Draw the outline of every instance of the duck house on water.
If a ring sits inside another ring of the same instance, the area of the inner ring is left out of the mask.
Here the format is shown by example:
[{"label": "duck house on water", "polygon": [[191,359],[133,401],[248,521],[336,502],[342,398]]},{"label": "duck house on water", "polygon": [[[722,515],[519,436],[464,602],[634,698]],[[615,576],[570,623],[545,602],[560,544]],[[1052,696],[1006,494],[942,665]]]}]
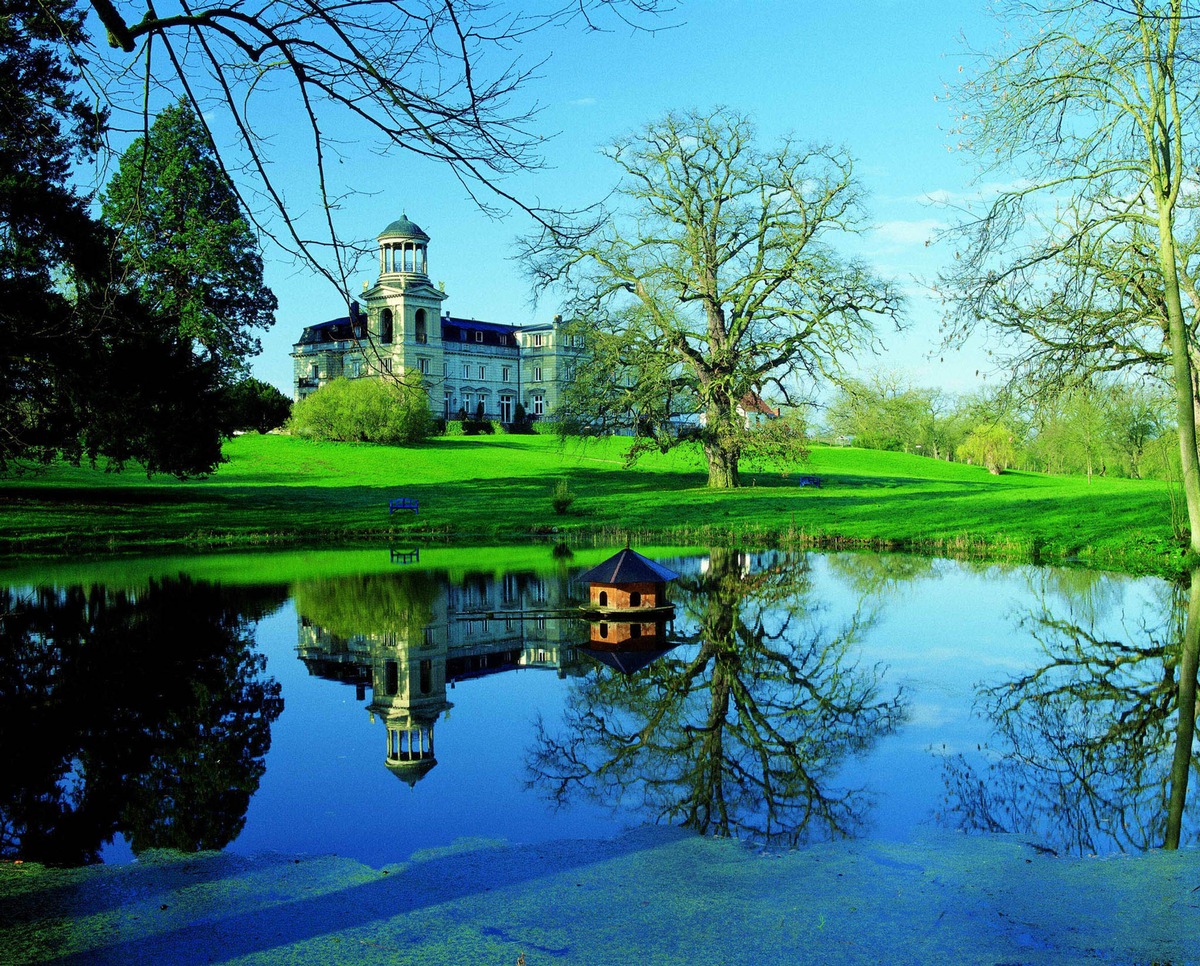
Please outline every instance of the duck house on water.
[{"label": "duck house on water", "polygon": [[675,609],[666,597],[666,585],[677,578],[678,574],[652,561],[629,548],[625,548],[602,563],[580,574],[577,580],[589,586],[589,602],[582,607],[585,617],[601,617],[620,616],[625,619],[672,617]]}]

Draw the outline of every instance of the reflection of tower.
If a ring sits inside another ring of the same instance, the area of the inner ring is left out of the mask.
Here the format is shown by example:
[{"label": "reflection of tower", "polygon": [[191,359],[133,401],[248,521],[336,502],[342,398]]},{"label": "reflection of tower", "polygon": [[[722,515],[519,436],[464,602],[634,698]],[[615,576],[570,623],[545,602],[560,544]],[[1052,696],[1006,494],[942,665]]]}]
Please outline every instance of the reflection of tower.
[{"label": "reflection of tower", "polygon": [[445,666],[446,662],[445,646],[430,641],[423,647],[400,646],[376,651],[372,669],[373,700],[368,707],[372,715],[379,714],[384,720],[387,738],[386,766],[411,787],[436,765],[434,742],[434,724],[439,715],[453,706],[446,698]]},{"label": "reflection of tower", "polygon": [[298,654],[312,675],[353,685],[361,702],[369,686],[373,696],[366,709],[383,718],[387,739],[386,767],[412,786],[435,766],[434,726],[439,715],[452,707],[446,692],[457,683],[525,668],[555,671],[559,677],[584,673],[589,665],[578,653],[579,622],[558,617],[569,591],[566,579],[556,581],[533,572],[507,573],[499,581],[490,573],[468,573],[453,583],[441,572],[409,571],[405,573],[311,582],[297,592]]}]

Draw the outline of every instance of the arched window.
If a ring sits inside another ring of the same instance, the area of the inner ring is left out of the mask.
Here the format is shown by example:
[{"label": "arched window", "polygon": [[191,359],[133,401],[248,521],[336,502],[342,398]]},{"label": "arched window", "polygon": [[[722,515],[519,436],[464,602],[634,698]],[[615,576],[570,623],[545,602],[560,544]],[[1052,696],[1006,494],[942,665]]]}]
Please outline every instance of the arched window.
[{"label": "arched window", "polygon": [[381,314],[380,329],[380,338],[382,343],[391,343],[393,340],[393,312],[389,309],[384,309]]},{"label": "arched window", "polygon": [[428,339],[427,335],[426,314],[425,309],[418,309],[415,314],[415,326],[414,330],[415,336],[416,343],[427,343]]},{"label": "arched window", "polygon": [[641,606],[641,596],[640,592],[632,591],[629,596],[629,603],[630,607],[637,607]]},{"label": "arched window", "polygon": [[601,591],[598,598],[598,604],[603,607],[608,605],[608,596],[607,591]]},{"label": "arched window", "polygon": [[601,638],[608,638],[608,623],[601,623],[599,626],[599,634]]}]

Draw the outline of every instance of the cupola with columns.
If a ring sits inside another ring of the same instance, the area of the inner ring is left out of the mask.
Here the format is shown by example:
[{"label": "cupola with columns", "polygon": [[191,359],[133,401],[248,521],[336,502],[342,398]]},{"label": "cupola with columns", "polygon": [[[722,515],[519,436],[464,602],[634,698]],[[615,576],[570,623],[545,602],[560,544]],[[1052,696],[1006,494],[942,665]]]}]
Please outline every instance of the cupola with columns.
[{"label": "cupola with columns", "polygon": [[404,214],[379,233],[379,275],[374,285],[366,288],[361,297],[367,311],[368,323],[377,358],[367,361],[396,376],[419,371],[432,399],[441,394],[432,391],[443,377],[443,360],[441,322],[441,304],[448,296],[429,281],[428,260],[429,235]]}]

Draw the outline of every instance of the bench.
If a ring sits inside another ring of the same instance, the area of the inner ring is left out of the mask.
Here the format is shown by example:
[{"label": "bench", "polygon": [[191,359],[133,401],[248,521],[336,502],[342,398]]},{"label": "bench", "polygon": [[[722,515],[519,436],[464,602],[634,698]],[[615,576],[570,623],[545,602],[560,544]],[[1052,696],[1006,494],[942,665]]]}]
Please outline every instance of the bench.
[{"label": "bench", "polygon": [[821,483],[820,478],[816,476],[802,476],[797,479],[797,485],[800,487],[820,487]]},{"label": "bench", "polygon": [[415,514],[419,512],[418,498],[394,498],[389,500],[389,516],[398,510],[412,510]]},{"label": "bench", "polygon": [[419,562],[419,548],[411,550],[402,550],[390,549],[390,560],[392,563],[405,564]]}]

